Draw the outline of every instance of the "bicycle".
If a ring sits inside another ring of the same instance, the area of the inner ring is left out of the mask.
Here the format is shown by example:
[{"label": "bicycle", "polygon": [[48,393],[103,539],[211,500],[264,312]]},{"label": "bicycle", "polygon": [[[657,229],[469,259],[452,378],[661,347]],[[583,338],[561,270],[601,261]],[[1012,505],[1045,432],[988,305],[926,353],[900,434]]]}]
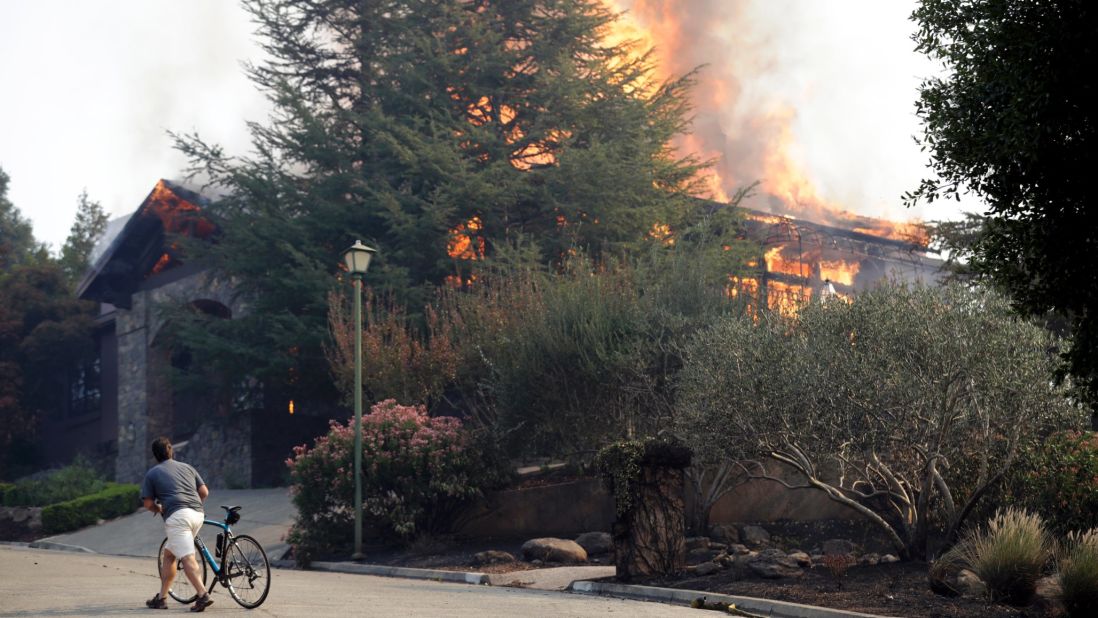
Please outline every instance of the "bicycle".
[{"label": "bicycle", "polygon": [[[205,592],[212,593],[217,583],[227,588],[231,597],[240,605],[248,609],[254,609],[263,603],[269,591],[270,583],[270,566],[266,555],[260,544],[252,537],[245,535],[234,536],[230,526],[238,522],[240,506],[222,506],[226,513],[224,522],[207,519],[202,524],[216,526],[224,530],[217,535],[216,556],[212,555],[200,536],[195,537],[196,556]],[[199,595],[186,576],[180,560],[177,565],[177,575],[169,594],[175,600],[184,604],[193,603]],[[167,541],[166,537],[157,553],[158,575],[163,567],[164,547]],[[208,567],[212,568],[215,578],[212,583],[208,582]]]}]

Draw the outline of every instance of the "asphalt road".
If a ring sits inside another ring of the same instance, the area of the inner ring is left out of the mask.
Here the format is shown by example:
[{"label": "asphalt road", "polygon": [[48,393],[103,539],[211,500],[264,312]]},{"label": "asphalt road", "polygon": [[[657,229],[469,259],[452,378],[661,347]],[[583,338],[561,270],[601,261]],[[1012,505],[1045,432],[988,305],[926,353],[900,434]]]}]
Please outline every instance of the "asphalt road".
[{"label": "asphalt road", "polygon": [[[248,611],[237,605],[220,586],[213,595],[215,602],[206,612],[252,618],[262,616],[319,618],[329,616],[423,617],[436,616],[480,618],[495,617],[559,617],[614,616],[642,617],[698,615],[696,610],[659,604],[524,589],[442,583],[333,573],[273,569],[270,595],[262,607]],[[169,611],[146,610],[143,602],[159,589],[154,559],[26,549],[21,547],[0,546],[0,616],[70,616],[142,614],[161,616],[179,615],[188,608],[170,601]]]}]

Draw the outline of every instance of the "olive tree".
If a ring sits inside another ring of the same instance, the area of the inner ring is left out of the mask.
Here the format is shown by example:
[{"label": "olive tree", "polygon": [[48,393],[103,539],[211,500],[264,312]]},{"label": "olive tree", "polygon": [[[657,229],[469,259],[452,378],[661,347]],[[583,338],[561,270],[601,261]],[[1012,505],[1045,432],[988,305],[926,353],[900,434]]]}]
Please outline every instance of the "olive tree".
[{"label": "olive tree", "polygon": [[926,558],[929,527],[939,524],[951,538],[978,502],[1009,468],[1025,441],[1034,440],[1056,428],[1081,424],[1084,415],[1052,380],[1058,343],[1051,334],[1012,313],[1006,301],[991,292],[954,286],[940,288],[910,287],[893,282],[845,301],[813,302],[792,319],[766,314],[750,318],[728,316],[692,341],[681,377],[677,430],[695,450],[735,462],[750,476],[822,492],[881,527],[902,558]]}]

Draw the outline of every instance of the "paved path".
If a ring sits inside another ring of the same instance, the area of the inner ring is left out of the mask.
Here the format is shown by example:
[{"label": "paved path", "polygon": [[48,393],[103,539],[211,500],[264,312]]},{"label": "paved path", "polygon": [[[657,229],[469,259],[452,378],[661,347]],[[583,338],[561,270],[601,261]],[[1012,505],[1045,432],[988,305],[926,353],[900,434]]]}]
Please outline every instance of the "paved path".
[{"label": "paved path", "polygon": [[[272,559],[280,559],[288,547],[283,539],[295,514],[287,488],[276,489],[234,490],[213,489],[205,504],[207,518],[222,520],[224,512],[218,505],[242,505],[241,521],[233,526],[233,534],[247,534],[256,538]],[[97,526],[92,526],[70,533],[53,536],[42,540],[83,547],[100,554],[154,557],[165,534],[161,518],[143,510],[134,514],[112,520]],[[202,537],[209,543],[218,530],[208,526],[203,529]]]},{"label": "paved path", "polygon": [[[341,574],[276,569],[272,573],[272,588],[268,600],[259,609],[248,611],[235,604],[221,587],[212,595],[216,603],[206,611],[249,618],[262,616],[318,618],[324,616],[367,616],[411,618],[434,616],[485,618],[500,616],[625,617],[698,616],[697,610],[658,604],[534,590],[442,583]],[[149,615],[162,617],[181,614],[186,608],[173,602],[168,612],[145,609],[142,602],[158,589],[154,563],[150,559],[35,550],[0,545],[0,618],[23,616]]]}]

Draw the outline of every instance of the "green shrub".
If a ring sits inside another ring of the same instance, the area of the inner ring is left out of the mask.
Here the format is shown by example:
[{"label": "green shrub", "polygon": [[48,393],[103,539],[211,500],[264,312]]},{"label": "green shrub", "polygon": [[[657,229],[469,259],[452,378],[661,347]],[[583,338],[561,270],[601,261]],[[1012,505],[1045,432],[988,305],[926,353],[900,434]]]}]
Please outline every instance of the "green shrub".
[{"label": "green shrub", "polygon": [[990,520],[986,529],[982,528],[972,529],[952,551],[940,561],[944,564],[955,562],[973,571],[986,583],[989,595],[993,601],[1000,601],[1013,605],[1024,605],[1029,602],[1044,568],[1051,558],[1054,543],[1040,516],[1019,509],[1010,508],[999,512]]},{"label": "green shrub", "polygon": [[5,499],[8,492],[15,487],[15,483],[0,482],[0,505],[6,505]]},{"label": "green shrub", "polygon": [[78,459],[71,464],[49,472],[44,477],[27,479],[18,482],[11,488],[3,492],[3,505],[8,506],[44,506],[70,500],[101,491],[108,485],[86,461]]},{"label": "green shrub", "polygon": [[1025,452],[1021,463],[1013,472],[1004,487],[1003,496],[1005,502],[1039,513],[1045,520],[1051,532],[1061,536],[1072,530],[1089,530],[1098,526],[1098,432],[1062,432],[1052,436]]},{"label": "green shrub", "polygon": [[1094,615],[1095,608],[1098,608],[1098,527],[1085,533],[1069,533],[1058,564],[1058,578],[1061,586],[1063,604],[1069,618]]},{"label": "green shrub", "polygon": [[71,500],[49,505],[43,508],[42,515],[43,531],[48,534],[55,534],[73,530],[96,523],[100,519],[107,519],[131,513],[138,508],[140,500],[139,486],[135,484],[125,484],[107,483],[105,488],[98,492]]}]

